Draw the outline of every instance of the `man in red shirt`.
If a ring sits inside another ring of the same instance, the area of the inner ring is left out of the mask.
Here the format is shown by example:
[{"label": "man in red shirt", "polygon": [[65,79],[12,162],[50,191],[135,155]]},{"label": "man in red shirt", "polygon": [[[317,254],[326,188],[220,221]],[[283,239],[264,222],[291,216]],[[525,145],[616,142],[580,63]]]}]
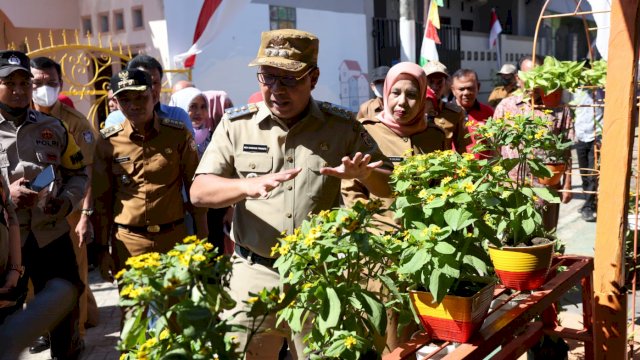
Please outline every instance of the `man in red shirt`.
[{"label": "man in red shirt", "polygon": [[[466,113],[466,119],[465,124],[471,137],[471,144],[467,146],[467,152],[470,152],[472,147],[476,144],[476,140],[474,134],[478,125],[483,125],[489,117],[493,116],[494,112],[493,108],[478,101],[477,97],[480,87],[477,74],[474,70],[466,69],[458,69],[452,76],[452,82],[451,89],[456,101],[457,105],[463,108]],[[475,155],[478,158],[484,158],[492,156],[490,152],[485,151]]]}]

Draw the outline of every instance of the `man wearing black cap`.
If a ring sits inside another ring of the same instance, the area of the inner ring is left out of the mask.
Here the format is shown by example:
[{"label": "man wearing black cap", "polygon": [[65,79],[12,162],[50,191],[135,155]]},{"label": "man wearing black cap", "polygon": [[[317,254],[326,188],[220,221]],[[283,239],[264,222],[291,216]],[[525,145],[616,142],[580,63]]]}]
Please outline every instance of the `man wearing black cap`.
[{"label": "man wearing black cap", "polygon": [[[264,101],[228,110],[213,135],[213,139],[204,154],[191,190],[192,200],[197,206],[220,208],[235,204],[231,235],[236,244],[232,276],[230,280],[230,293],[237,302],[235,312],[242,309],[251,292],[256,293],[265,288],[281,287],[279,273],[273,266],[276,259],[271,250],[282,232],[292,233],[310,213],[315,213],[338,206],[340,191],[340,179],[359,179],[373,195],[390,196],[388,177],[392,165],[382,154],[373,140],[351,113],[324,102],[315,101],[311,95],[320,75],[317,64],[319,40],[315,35],[300,30],[282,29],[263,33],[257,57],[248,65],[259,66],[257,78]],[[261,330],[270,330],[252,337],[247,354],[249,359],[277,359],[285,337],[288,341],[294,359],[304,359],[302,334],[292,334],[288,324],[276,325],[275,316],[269,316],[262,324]],[[251,328],[253,320],[240,313],[233,321]],[[247,342],[248,333],[237,333],[240,350]]]},{"label": "man wearing black cap", "polygon": [[[94,156],[93,179],[93,192],[97,225],[95,242],[101,246],[100,266],[101,276],[113,282],[113,271],[122,269],[129,257],[151,252],[167,252],[187,235],[181,189],[184,184],[188,194],[198,162],[197,147],[190,133],[181,121],[160,117],[154,110],[155,103],[151,88],[151,77],[147,72],[136,69],[122,70],[111,78],[111,88],[126,119],[124,123],[101,129]],[[206,209],[194,209],[198,238],[205,238],[208,232],[206,226]],[[111,256],[108,252],[111,244]]]},{"label": "man wearing black cap", "polygon": [[374,68],[371,75],[370,87],[376,97],[361,104],[358,112],[355,119],[374,119],[376,115],[383,110],[383,87],[387,73],[388,73],[390,68],[387,65]]},{"label": "man wearing black cap", "polygon": [[[16,210],[21,229],[22,252],[26,273],[32,280],[36,296],[52,278],[68,280],[80,293],[83,289],[69,233],[69,226],[65,218],[73,208],[73,204],[78,204],[83,197],[87,179],[82,159],[82,153],[63,123],[59,120],[29,108],[32,97],[32,83],[29,60],[25,54],[17,51],[1,51],[0,56],[0,170],[4,178],[10,185],[11,199],[16,206]],[[82,347],[78,335],[78,310],[77,302],[74,309],[51,330],[51,356],[59,359],[77,359]],[[29,189],[36,176],[50,165],[54,168],[55,180],[41,191]]]}]

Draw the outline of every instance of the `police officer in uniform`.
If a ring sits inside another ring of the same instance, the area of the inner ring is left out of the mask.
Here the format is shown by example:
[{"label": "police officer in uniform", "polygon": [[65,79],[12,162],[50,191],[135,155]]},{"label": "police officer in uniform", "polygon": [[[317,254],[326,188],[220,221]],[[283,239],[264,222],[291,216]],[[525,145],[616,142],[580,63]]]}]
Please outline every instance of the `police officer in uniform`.
[{"label": "police officer in uniform", "polygon": [[[390,192],[388,181],[391,165],[379,151],[376,144],[351,114],[327,103],[315,101],[310,95],[320,76],[317,61],[319,40],[315,35],[300,30],[282,29],[262,33],[261,43],[257,56],[249,66],[259,66],[257,77],[264,101],[227,111],[200,163],[191,191],[191,198],[195,205],[218,208],[235,204],[232,226],[232,237],[236,244],[232,277],[230,281],[230,293],[238,305],[231,313],[243,308],[249,293],[280,286],[279,273],[272,267],[276,259],[271,256],[271,250],[284,230],[290,234],[310,214],[337,206],[339,202],[340,179],[358,178],[372,193],[381,196],[388,196]],[[284,338],[288,339],[293,358],[304,360],[302,334],[292,335],[287,323],[276,327],[274,316],[266,318],[262,328],[271,330],[253,337],[248,350],[247,359],[277,359]],[[250,328],[252,320],[240,315],[233,320]],[[241,350],[247,340],[247,333],[238,334]]]},{"label": "police officer in uniform", "polygon": [[[166,252],[187,235],[181,189],[183,185],[189,190],[198,162],[197,148],[190,132],[181,121],[160,117],[154,111],[154,99],[151,89],[151,76],[143,70],[131,69],[119,72],[111,78],[111,87],[122,111],[126,117],[125,122],[101,130],[97,141],[93,170],[94,176],[93,191],[97,222],[96,241],[101,247],[100,270],[103,278],[113,281],[112,272],[123,268],[127,258],[149,252]],[[197,236],[204,239],[207,235],[205,209],[193,209],[196,216]],[[111,255],[107,252],[111,241]],[[113,241],[110,236],[115,233]]]},{"label": "police officer in uniform", "polygon": [[[99,315],[97,305],[88,283],[88,270],[87,249],[85,245],[93,241],[93,229],[90,219],[93,209],[93,202],[90,195],[91,171],[95,146],[95,137],[94,130],[89,121],[80,112],[58,100],[58,96],[63,86],[61,65],[51,59],[46,57],[38,57],[31,60],[31,69],[33,77],[33,105],[36,110],[62,120],[68,128],[70,133],[82,151],[84,163],[89,177],[87,185],[86,194],[82,200],[69,215],[67,219],[71,228],[70,236],[74,245],[80,276],[86,289],[80,296],[79,302],[80,310],[80,319],[79,330],[82,338],[85,334],[85,324],[89,319],[95,327]],[[35,348],[31,347],[30,352],[37,352]]]},{"label": "police officer in uniform", "polygon": [[[69,233],[70,229],[66,219],[75,204],[79,204],[84,195],[87,180],[81,152],[62,121],[29,108],[32,97],[32,84],[29,59],[25,54],[17,51],[1,51],[0,56],[0,171],[10,185],[11,197],[17,208],[17,214],[21,230],[22,252],[26,273],[32,280],[36,296],[50,279],[57,278],[69,281],[79,293],[83,290]],[[51,331],[51,354],[54,359],[77,359],[82,347],[78,334],[78,317],[77,294],[74,295],[76,303],[72,311]],[[54,186],[40,192],[29,189],[29,185],[40,172],[50,164],[54,167],[56,175]]]},{"label": "police officer in uniform", "polygon": [[423,68],[427,76],[427,81],[429,89],[433,92],[435,106],[429,113],[434,119],[435,124],[440,127],[444,131],[446,139],[445,144],[446,149],[454,149],[460,153],[464,153],[471,142],[468,136],[468,130],[465,124],[465,114],[464,110],[453,102],[443,102],[441,99],[447,87],[447,80],[449,76],[446,66],[438,61],[429,61]]}]

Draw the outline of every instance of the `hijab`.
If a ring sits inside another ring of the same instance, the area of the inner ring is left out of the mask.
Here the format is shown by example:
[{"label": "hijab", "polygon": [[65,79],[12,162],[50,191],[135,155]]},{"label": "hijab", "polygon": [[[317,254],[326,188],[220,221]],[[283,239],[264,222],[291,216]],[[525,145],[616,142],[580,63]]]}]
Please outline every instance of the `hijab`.
[{"label": "hijab", "polygon": [[[204,98],[206,104],[209,108],[209,101],[205,95],[198,89],[193,87],[187,87],[176,92],[171,96],[170,105],[180,107],[188,113],[190,104],[192,103],[195,98],[199,96]],[[195,143],[199,145],[205,142],[212,130],[211,125],[211,119],[209,118],[203,121],[203,125],[199,128],[194,127],[195,139]]]},{"label": "hijab", "polygon": [[388,100],[392,89],[396,82],[407,77],[402,75],[407,75],[417,83],[419,89],[419,94],[426,94],[427,88],[427,78],[423,69],[415,63],[407,62],[402,62],[393,66],[389,71],[385,79],[383,91],[383,111],[376,117],[391,130],[398,135],[404,137],[410,136],[423,131],[427,128],[427,123],[425,120],[425,114],[426,98],[422,95],[417,98],[419,110],[414,118],[405,123],[398,123],[393,117],[393,109],[389,108]]},{"label": "hijab", "polygon": [[209,90],[202,93],[207,97],[209,105],[209,114],[211,122],[208,126],[213,130],[219,123],[221,119],[224,114],[224,110],[230,107],[233,107],[233,103],[226,92],[221,90]]}]

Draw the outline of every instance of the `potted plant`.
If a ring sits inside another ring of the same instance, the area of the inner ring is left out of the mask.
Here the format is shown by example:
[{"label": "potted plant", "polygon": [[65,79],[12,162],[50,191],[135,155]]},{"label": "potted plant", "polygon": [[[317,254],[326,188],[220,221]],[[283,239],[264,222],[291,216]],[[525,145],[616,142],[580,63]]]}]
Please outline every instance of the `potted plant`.
[{"label": "potted plant", "polygon": [[458,342],[467,342],[476,329],[480,327],[493,297],[494,280],[489,274],[490,261],[482,245],[485,240],[497,242],[496,232],[486,221],[486,208],[500,197],[499,187],[506,174],[503,169],[487,167],[487,160],[476,160],[472,153],[462,155],[450,150],[408,157],[394,169],[391,180],[395,191],[396,199],[392,206],[405,231],[396,233],[396,240],[387,248],[396,257],[387,268],[386,276],[390,279],[395,278],[395,286],[409,293],[412,307],[424,327],[434,338]]},{"label": "potted plant", "polygon": [[524,88],[529,90],[538,89],[542,92],[541,97],[545,106],[549,108],[558,107],[561,102],[563,89],[573,93],[579,87],[584,84],[584,80],[583,69],[586,62],[566,61],[560,61],[547,55],[544,60],[542,65],[538,66],[527,72],[518,71],[518,76],[524,83]]},{"label": "potted plant", "polygon": [[127,259],[128,269],[120,271],[116,277],[122,285],[120,305],[129,308],[129,316],[124,325],[118,347],[122,352],[121,359],[163,358],[180,359],[242,359],[242,353],[228,333],[236,329],[219,316],[223,311],[232,309],[235,303],[225,289],[228,284],[232,264],[228,257],[216,255],[212,245],[204,240],[197,240],[195,236],[190,236],[166,254],[149,253]]},{"label": "potted plant", "polygon": [[473,151],[485,151],[489,149],[499,154],[503,148],[515,150],[516,157],[508,158],[501,156],[489,160],[490,166],[502,168],[511,174],[501,184],[502,196],[487,208],[488,224],[494,227],[500,242],[490,244],[489,251],[496,272],[505,286],[519,290],[532,290],[543,284],[550,265],[555,243],[549,234],[543,228],[541,209],[543,201],[559,203],[559,197],[553,188],[535,186],[532,177],[543,178],[551,178],[553,174],[544,163],[551,157],[559,159],[565,152],[570,144],[562,141],[560,135],[553,134],[552,123],[544,114],[538,112],[522,114],[506,114],[505,118],[489,118],[486,123],[477,129],[476,135],[480,140]]},{"label": "potted plant", "polygon": [[382,274],[386,262],[383,235],[376,230],[373,217],[383,211],[381,201],[372,201],[366,204],[358,203],[351,209],[342,208],[322,212],[311,216],[292,234],[285,234],[272,250],[272,255],[280,255],[274,265],[278,270],[288,292],[281,294],[283,309],[278,312],[278,321],[287,321],[293,332],[302,332],[306,326],[310,329],[305,339],[306,349],[313,358],[330,358],[351,359],[378,358],[384,349],[387,318],[385,304],[380,294],[368,289],[368,283]]}]

